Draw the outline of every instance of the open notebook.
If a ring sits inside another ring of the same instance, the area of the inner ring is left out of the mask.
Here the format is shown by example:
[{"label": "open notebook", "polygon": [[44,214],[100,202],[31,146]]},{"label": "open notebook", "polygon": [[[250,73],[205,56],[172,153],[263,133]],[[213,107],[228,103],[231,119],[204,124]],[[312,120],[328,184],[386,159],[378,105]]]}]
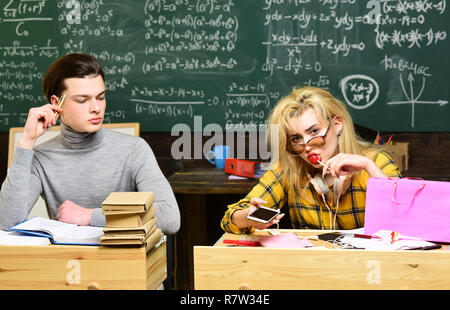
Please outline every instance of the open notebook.
[{"label": "open notebook", "polygon": [[19,233],[21,232],[12,231],[0,230],[0,245],[26,246],[47,246],[51,244],[50,240],[48,238],[44,238],[27,234]]},{"label": "open notebook", "polygon": [[8,229],[10,230],[37,236],[46,237],[54,244],[63,244],[86,245],[100,245],[100,239],[103,234],[103,227],[85,226],[79,226],[75,224],[70,224],[54,220],[38,217],[34,217],[27,220]]}]

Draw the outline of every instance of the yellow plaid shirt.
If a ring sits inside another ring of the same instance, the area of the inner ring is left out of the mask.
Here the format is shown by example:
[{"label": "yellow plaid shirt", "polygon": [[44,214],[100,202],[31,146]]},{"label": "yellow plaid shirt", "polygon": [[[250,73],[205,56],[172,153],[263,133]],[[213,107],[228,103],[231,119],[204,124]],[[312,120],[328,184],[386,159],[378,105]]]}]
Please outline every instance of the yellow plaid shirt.
[{"label": "yellow plaid shirt", "polygon": [[[316,192],[313,186],[309,183],[301,196],[297,194],[282,181],[278,173],[274,170],[268,170],[265,173],[245,198],[229,206],[221,222],[221,226],[224,231],[238,234],[243,233],[250,233],[255,229],[251,228],[241,229],[231,223],[231,217],[234,211],[241,209],[248,208],[250,203],[251,198],[258,197],[264,199],[268,203],[264,205],[272,208],[281,209],[287,202],[292,227],[298,229],[330,229],[331,227],[329,212],[323,201],[321,196]],[[367,181],[369,177],[368,172],[362,171],[357,175],[353,175],[349,186],[345,193],[340,196],[338,209],[328,201],[326,201],[332,212],[331,221],[333,222],[336,213],[336,221],[335,225],[336,229],[353,229],[363,227],[364,223]],[[386,152],[382,151],[376,153],[373,159],[376,165],[389,177],[401,177],[400,172],[397,166]]]}]

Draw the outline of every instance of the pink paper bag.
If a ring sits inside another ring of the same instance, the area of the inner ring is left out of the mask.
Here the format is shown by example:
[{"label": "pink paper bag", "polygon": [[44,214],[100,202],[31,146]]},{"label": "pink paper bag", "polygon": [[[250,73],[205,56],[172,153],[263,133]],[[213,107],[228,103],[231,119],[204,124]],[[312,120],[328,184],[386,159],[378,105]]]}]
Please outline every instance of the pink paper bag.
[{"label": "pink paper bag", "polygon": [[417,237],[427,241],[450,242],[450,182],[432,181],[405,178],[401,179],[383,178],[369,178],[367,187],[365,217],[365,234],[372,235],[380,230],[391,230],[410,237]]}]

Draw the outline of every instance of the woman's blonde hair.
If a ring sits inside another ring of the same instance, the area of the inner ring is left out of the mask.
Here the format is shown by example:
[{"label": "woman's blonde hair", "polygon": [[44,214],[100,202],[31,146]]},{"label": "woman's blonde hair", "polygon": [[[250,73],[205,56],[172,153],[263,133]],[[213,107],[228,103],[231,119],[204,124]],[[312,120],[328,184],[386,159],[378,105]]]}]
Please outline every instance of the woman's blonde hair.
[{"label": "woman's blonde hair", "polygon": [[312,175],[314,168],[303,160],[300,156],[292,156],[286,149],[288,141],[288,132],[293,129],[290,124],[291,119],[299,116],[308,109],[312,108],[315,112],[318,118],[324,121],[333,119],[336,115],[342,119],[343,127],[338,139],[339,152],[346,153],[363,155],[375,148],[369,143],[358,137],[355,131],[352,119],[344,104],[327,91],[314,87],[304,87],[302,88],[294,88],[290,94],[280,99],[271,112],[268,119],[268,142],[273,153],[276,151],[278,156],[272,157],[271,167],[278,169],[282,179],[288,181],[290,185],[296,192],[300,192],[303,188],[300,184],[307,184],[307,174]]}]

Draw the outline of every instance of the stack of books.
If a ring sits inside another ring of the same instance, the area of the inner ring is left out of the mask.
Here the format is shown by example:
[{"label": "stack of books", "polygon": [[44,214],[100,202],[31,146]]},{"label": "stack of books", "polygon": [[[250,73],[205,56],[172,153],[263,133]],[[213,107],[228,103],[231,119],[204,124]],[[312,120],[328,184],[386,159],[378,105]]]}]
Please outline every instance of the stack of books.
[{"label": "stack of books", "polygon": [[162,234],[161,230],[156,227],[155,209],[153,205],[155,195],[151,192],[113,192],[102,202],[102,211],[106,219],[106,225],[103,230],[104,235],[100,238],[100,244],[108,246],[145,246],[147,250],[151,249],[161,240]]}]

